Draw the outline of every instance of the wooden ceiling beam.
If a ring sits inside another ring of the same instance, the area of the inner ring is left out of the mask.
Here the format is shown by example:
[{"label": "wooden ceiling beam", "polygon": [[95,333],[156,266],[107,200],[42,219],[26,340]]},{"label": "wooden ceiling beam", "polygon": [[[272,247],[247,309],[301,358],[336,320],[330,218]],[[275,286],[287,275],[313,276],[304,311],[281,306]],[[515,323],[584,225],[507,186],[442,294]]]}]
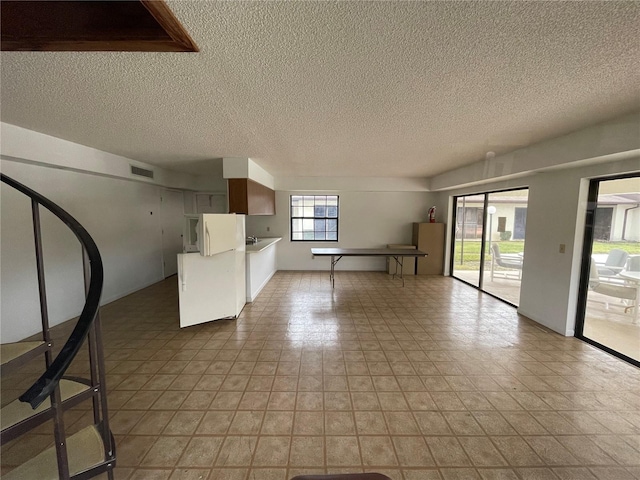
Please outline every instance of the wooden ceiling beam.
[{"label": "wooden ceiling beam", "polygon": [[199,51],[194,41],[164,1],[154,0],[108,1],[28,1],[4,0],[0,3],[1,13],[1,51],[152,51],[195,52]]}]

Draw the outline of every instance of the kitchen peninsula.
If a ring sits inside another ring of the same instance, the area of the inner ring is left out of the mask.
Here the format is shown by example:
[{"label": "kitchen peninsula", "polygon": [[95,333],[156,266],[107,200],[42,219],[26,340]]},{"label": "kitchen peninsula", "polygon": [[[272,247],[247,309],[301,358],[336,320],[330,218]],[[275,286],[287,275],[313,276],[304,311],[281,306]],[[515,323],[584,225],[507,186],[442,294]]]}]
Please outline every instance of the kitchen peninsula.
[{"label": "kitchen peninsula", "polygon": [[250,303],[256,298],[262,289],[277,270],[276,259],[276,243],[280,241],[282,237],[260,238],[257,243],[246,245],[246,301]]}]

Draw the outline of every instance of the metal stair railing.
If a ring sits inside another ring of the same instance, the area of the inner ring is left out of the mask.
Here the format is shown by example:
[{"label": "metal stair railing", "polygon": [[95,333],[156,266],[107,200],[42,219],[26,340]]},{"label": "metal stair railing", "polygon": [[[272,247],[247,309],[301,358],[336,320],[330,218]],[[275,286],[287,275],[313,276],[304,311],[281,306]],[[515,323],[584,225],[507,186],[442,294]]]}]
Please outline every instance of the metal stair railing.
[{"label": "metal stair railing", "polygon": [[[104,355],[102,345],[99,310],[104,274],[101,256],[94,241],[82,225],[67,212],[56,204],[40,194],[0,172],[0,181],[31,198],[40,307],[44,339],[50,345],[47,302],[42,251],[42,241],[39,205],[43,206],[66,224],[78,239],[82,247],[84,277],[86,300],[75,327],[56,358],[52,360],[50,347],[45,353],[46,370],[26,392],[19,397],[20,401],[29,403],[34,410],[49,396],[54,422],[54,432],[59,479],[71,479],[69,469],[66,436],[64,427],[62,401],[60,394],[59,382],[78,353],[85,339],[88,339],[91,382],[94,393],[93,398],[94,423],[98,424],[104,446],[105,460],[100,467],[101,472],[107,471],[109,478],[113,478],[113,468],[115,464],[115,447],[109,427],[105,382]],[[86,478],[85,471],[81,476]]]}]

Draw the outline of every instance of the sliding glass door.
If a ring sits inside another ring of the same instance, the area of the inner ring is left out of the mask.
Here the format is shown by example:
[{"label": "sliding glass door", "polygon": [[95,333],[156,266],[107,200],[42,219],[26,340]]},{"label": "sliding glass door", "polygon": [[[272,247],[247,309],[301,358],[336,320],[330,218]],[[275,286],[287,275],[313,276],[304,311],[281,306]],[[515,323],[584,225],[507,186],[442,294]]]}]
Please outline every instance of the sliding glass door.
[{"label": "sliding glass door", "polygon": [[576,335],[640,366],[640,313],[637,308],[640,295],[640,173],[622,178],[592,180],[590,186],[584,246],[580,297],[576,327]]},{"label": "sliding glass door", "polygon": [[476,287],[480,286],[480,266],[482,247],[484,216],[484,195],[479,195],[457,197],[456,201],[455,243],[454,247],[452,275]]},{"label": "sliding glass door", "polygon": [[455,197],[455,227],[451,271],[453,276],[497,297],[517,306],[519,302],[522,267],[524,263],[524,246],[526,227],[526,217],[528,198],[528,188]]}]

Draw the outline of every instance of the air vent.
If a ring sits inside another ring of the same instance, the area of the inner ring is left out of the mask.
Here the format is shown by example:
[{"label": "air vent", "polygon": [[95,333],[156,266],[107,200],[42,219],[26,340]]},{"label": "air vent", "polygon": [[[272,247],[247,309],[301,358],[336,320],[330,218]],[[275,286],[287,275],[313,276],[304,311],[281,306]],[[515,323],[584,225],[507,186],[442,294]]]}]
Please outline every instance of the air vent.
[{"label": "air vent", "polygon": [[131,174],[133,175],[140,176],[152,179],[154,178],[154,171],[145,169],[131,165]]}]

